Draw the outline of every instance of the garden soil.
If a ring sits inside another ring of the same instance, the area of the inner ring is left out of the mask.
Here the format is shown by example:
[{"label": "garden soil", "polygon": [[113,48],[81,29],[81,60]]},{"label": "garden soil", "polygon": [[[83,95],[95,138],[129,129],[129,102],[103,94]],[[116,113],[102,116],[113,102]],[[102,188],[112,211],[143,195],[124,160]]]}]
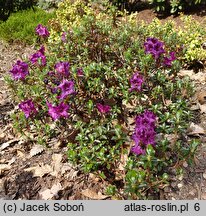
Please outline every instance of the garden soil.
[{"label": "garden soil", "polygon": [[[11,93],[4,81],[4,77],[8,72],[17,59],[21,59],[28,56],[34,52],[33,47],[25,46],[18,44],[14,44],[10,45],[0,42],[0,199],[66,199],[70,200],[83,199],[122,199],[121,192],[118,197],[111,197],[104,195],[105,189],[110,183],[110,179],[104,180],[93,174],[84,174],[80,172],[78,168],[71,165],[67,160],[67,147],[59,143],[58,139],[51,140],[49,144],[51,148],[46,148],[21,137],[12,127],[10,114],[17,110],[17,106],[12,99]],[[191,100],[191,108],[195,114],[196,118],[188,126],[189,130],[185,136],[188,139],[195,137],[199,138],[201,142],[196,153],[194,166],[188,165],[186,162],[182,164],[184,170],[182,174],[176,175],[171,179],[170,185],[161,190],[155,199],[190,200],[206,200],[206,67],[200,71],[196,73],[190,70],[182,70],[178,76],[189,75],[196,84],[196,94]],[[156,16],[152,10],[143,10],[138,14],[138,19],[149,22]],[[205,11],[193,14],[194,18],[201,22],[206,15]],[[172,19],[180,25],[182,24],[179,17],[168,17],[161,20],[164,22],[165,20]],[[178,167],[173,167],[174,174]]]}]

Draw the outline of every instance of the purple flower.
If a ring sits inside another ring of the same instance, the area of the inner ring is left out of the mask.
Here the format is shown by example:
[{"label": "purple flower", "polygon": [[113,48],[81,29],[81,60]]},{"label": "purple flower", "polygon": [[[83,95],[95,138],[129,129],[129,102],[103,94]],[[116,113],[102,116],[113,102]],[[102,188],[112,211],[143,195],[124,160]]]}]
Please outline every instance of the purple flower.
[{"label": "purple flower", "polygon": [[131,151],[138,155],[144,153],[147,145],[152,144],[150,145],[155,145],[155,135],[156,137],[155,127],[156,117],[153,112],[146,110],[144,113],[136,117],[135,122],[136,124],[134,132],[132,136],[132,140],[135,142],[135,146],[131,149]]},{"label": "purple flower", "polygon": [[153,112],[146,110],[143,114],[136,117],[135,120],[136,125],[147,125],[145,126],[149,125],[153,127],[155,127],[156,116],[155,115]]},{"label": "purple flower", "polygon": [[77,71],[77,76],[80,77],[84,76],[84,73],[82,68],[78,68]]},{"label": "purple flower", "polygon": [[32,100],[30,99],[31,100],[27,100],[25,101],[20,103],[19,105],[19,109],[21,109],[24,113],[26,117],[27,118],[31,116],[32,115],[36,114],[37,112],[37,111]]},{"label": "purple flower", "polygon": [[143,82],[144,81],[142,76],[137,72],[134,74],[133,73],[132,79],[131,77],[130,82],[131,86],[130,91],[141,91],[141,89]]},{"label": "purple flower", "polygon": [[132,152],[137,155],[145,154],[145,150],[138,144],[137,144],[131,148],[131,152]]},{"label": "purple flower", "polygon": [[44,55],[45,53],[45,47],[42,45],[40,49],[30,57],[30,62],[31,60],[32,64],[34,64],[38,63],[39,58],[40,59],[42,67],[43,66],[47,65],[46,64],[46,56]]},{"label": "purple flower", "polygon": [[19,60],[18,60],[14,66],[13,66],[12,70],[9,71],[12,75],[15,80],[24,80],[27,74],[28,75],[29,73],[28,68],[28,64]]},{"label": "purple flower", "polygon": [[62,102],[59,105],[55,106],[51,106],[53,105],[48,102],[47,103],[48,109],[48,114],[53,118],[51,119],[56,120],[62,117],[64,118],[68,118],[69,114],[68,116],[68,112],[67,112],[70,107],[69,105]]},{"label": "purple flower", "polygon": [[55,72],[51,71],[47,73],[47,75],[52,77],[53,76],[55,75]]},{"label": "purple flower", "polygon": [[61,38],[62,41],[65,42],[67,41],[67,37],[66,39],[67,33],[65,32],[63,32]]},{"label": "purple flower", "polygon": [[155,38],[147,38],[145,43],[144,44],[145,52],[148,54],[152,54],[153,57],[157,60],[161,55],[161,54],[165,53],[165,51],[163,47],[164,45],[164,43]]},{"label": "purple flower", "polygon": [[112,108],[108,105],[105,105],[98,103],[96,105],[99,112],[102,113],[108,113],[111,109]]},{"label": "purple flower", "polygon": [[58,88],[56,87],[52,87],[54,88],[50,88],[50,89],[52,93],[52,94],[56,94],[58,92]]},{"label": "purple flower", "polygon": [[164,57],[163,64],[164,66],[171,67],[172,66],[172,62],[175,60],[176,60],[175,52],[170,52],[170,56],[168,57]]},{"label": "purple flower", "polygon": [[60,90],[61,88],[61,94],[58,98],[63,100],[64,99],[68,96],[68,95],[73,94],[75,93],[74,84],[74,82],[73,81],[63,80],[63,82],[58,86]]},{"label": "purple flower", "polygon": [[69,62],[59,62],[55,64],[55,70],[60,74],[64,75],[69,76],[69,70],[70,66]]},{"label": "purple flower", "polygon": [[43,38],[49,37],[50,34],[46,27],[40,24],[39,23],[35,29],[36,30],[36,34],[38,34],[40,36],[45,37]]}]

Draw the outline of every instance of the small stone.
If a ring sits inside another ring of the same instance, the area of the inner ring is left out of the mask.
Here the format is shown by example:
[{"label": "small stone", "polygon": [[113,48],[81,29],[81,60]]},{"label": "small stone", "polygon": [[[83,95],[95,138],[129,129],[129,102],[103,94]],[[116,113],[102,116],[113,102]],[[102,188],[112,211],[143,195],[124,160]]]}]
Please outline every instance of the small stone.
[{"label": "small stone", "polygon": [[165,187],[164,190],[165,193],[169,193],[170,191],[170,187]]},{"label": "small stone", "polygon": [[172,182],[171,185],[171,187],[176,188],[176,186],[177,186],[175,182]]},{"label": "small stone", "polygon": [[182,181],[183,179],[183,175],[180,175],[178,178],[178,180]]},{"label": "small stone", "polygon": [[203,173],[203,178],[206,179],[206,173]]},{"label": "small stone", "polygon": [[193,190],[189,192],[189,195],[194,196],[195,196],[196,192],[196,190]]},{"label": "small stone", "polygon": [[184,160],[183,167],[187,168],[188,167],[188,163],[185,161]]},{"label": "small stone", "polygon": [[182,188],[183,186],[182,182],[181,184],[180,182],[177,186],[179,187],[177,188]]}]

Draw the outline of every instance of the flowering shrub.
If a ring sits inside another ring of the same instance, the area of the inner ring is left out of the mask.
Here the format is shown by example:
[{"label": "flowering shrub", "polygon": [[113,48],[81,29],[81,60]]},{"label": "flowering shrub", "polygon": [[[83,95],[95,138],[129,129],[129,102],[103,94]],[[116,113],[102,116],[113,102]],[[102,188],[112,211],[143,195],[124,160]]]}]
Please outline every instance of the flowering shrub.
[{"label": "flowering shrub", "polygon": [[30,62],[31,60],[32,64],[38,64],[44,66],[46,65],[46,62],[45,49],[43,45],[39,50],[30,57]]},{"label": "flowering shrub", "polygon": [[48,114],[53,118],[51,119],[56,120],[62,117],[64,118],[68,118],[69,117],[68,113],[69,105],[64,103],[65,102],[61,102],[59,105],[55,106],[51,106],[53,105],[47,102],[48,110]]},{"label": "flowering shrub", "polygon": [[[20,110],[13,115],[14,125],[22,134],[28,135],[28,131],[36,130],[37,134],[36,140],[40,143],[46,143],[54,137],[59,137],[61,141],[68,144],[68,157],[71,162],[79,166],[83,171],[98,173],[104,179],[108,179],[115,184],[109,187],[120,191],[124,188],[125,193],[121,198],[145,198],[149,195],[154,195],[169,182],[169,168],[187,159],[191,161],[197,146],[197,141],[187,143],[181,139],[187,126],[187,122],[191,116],[188,105],[188,99],[192,93],[192,86],[189,79],[179,79],[177,75],[181,65],[179,59],[183,54],[181,50],[177,50],[175,46],[168,46],[172,43],[170,34],[165,34],[163,38],[157,38],[152,35],[148,36],[146,31],[142,27],[138,28],[132,17],[129,21],[123,16],[121,22],[117,18],[118,13],[115,8],[109,4],[96,14],[86,2],[80,1],[86,11],[93,11],[89,13],[82,13],[77,25],[70,25],[62,19],[61,28],[55,33],[59,35],[54,41],[52,33],[46,46],[42,46],[37,52],[30,57],[30,61],[24,60],[30,67],[23,70],[21,64],[19,74],[27,72],[23,79],[15,79],[7,78],[8,83],[14,90]],[[167,135],[174,135],[175,142],[171,143]],[[65,0],[65,5],[74,9],[72,4]]]},{"label": "flowering shrub", "polygon": [[37,113],[37,111],[34,105],[34,104],[31,99],[29,100],[24,101],[19,104],[19,109],[21,109],[24,113],[26,118],[30,117],[31,115]]},{"label": "flowering shrub", "polygon": [[135,146],[132,147],[131,151],[135,153],[136,155],[145,154],[145,150],[147,145],[152,144],[150,145],[155,145],[155,134],[156,136],[155,127],[155,121],[156,117],[153,112],[149,111],[146,110],[143,114],[136,117],[135,122],[135,131],[132,137],[135,143]]},{"label": "flowering shrub", "polygon": [[10,72],[15,80],[21,79],[21,80],[25,79],[26,75],[30,74],[29,73],[28,68],[28,64],[19,60],[18,60],[14,66],[13,67],[11,71],[10,69]]},{"label": "flowering shrub", "polygon": [[48,37],[49,35],[49,33],[46,27],[45,27],[40,24],[38,24],[38,26],[36,28],[36,34],[43,37]]}]

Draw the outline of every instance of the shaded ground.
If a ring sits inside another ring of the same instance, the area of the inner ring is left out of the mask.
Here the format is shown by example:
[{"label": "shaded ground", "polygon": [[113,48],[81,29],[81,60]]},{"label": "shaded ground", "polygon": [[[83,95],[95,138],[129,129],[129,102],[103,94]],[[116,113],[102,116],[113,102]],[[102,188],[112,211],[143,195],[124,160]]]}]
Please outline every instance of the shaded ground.
[{"label": "shaded ground", "polygon": [[[12,65],[16,60],[25,56],[25,52],[29,56],[34,50],[30,47],[25,47],[17,45],[6,45],[0,42],[0,199],[93,199],[110,199],[110,197],[104,196],[104,189],[109,184],[93,174],[83,174],[78,171],[78,167],[74,167],[66,161],[66,155],[67,147],[58,148],[58,140],[54,140],[50,143],[51,149],[47,149],[39,147],[27,140],[23,140],[18,134],[14,133],[9,115],[15,110],[15,104],[13,104],[10,94],[3,80],[4,74],[8,72]],[[160,194],[159,199],[206,199],[206,137],[204,132],[200,134],[196,133],[195,136],[199,136],[201,140],[201,144],[197,152],[194,166],[190,166],[186,163],[183,164],[185,171],[182,175],[174,176],[171,186],[164,189]],[[202,105],[206,104],[204,96],[206,93],[206,71],[204,70],[196,74],[191,71],[183,71],[182,74],[190,74],[191,78],[196,82],[196,96],[190,100],[195,107],[200,101]],[[206,112],[202,112],[198,107],[193,109],[195,109],[196,118],[193,122],[206,130]],[[143,19],[149,22],[156,16],[151,10],[145,10],[139,13],[138,18]],[[197,20],[202,21],[202,16],[194,15]],[[180,22],[178,16],[174,21]],[[169,17],[165,19],[173,19],[173,17]]]}]

